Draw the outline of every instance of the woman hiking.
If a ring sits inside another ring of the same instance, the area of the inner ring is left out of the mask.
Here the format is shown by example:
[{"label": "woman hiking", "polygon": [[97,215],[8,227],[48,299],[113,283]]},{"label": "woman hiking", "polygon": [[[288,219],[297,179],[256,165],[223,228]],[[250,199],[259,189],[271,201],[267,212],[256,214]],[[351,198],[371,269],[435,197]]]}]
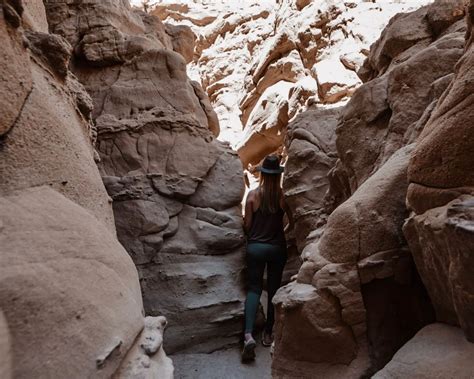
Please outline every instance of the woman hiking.
[{"label": "woman hiking", "polygon": [[267,317],[262,339],[263,346],[271,346],[273,339],[272,331],[274,320],[274,308],[272,302],[273,297],[280,286],[284,267],[287,259],[286,244],[283,220],[286,207],[284,201],[281,186],[281,175],[284,169],[280,165],[278,156],[269,155],[264,160],[262,165],[256,169],[260,172],[259,187],[249,192],[246,200],[244,222],[244,226],[247,236],[247,249],[246,258],[247,264],[248,286],[245,304],[245,324],[244,347],[242,353],[242,361],[246,362],[255,358],[256,343],[252,334],[263,285],[264,268],[267,267],[267,288],[268,294]]}]

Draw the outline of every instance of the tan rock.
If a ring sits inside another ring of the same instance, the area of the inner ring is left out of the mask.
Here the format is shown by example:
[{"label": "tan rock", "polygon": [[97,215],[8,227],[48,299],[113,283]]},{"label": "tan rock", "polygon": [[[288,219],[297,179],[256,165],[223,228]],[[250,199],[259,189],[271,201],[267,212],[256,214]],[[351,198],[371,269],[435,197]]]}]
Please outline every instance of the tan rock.
[{"label": "tan rock", "polygon": [[10,4],[6,4],[0,8],[0,40],[3,47],[0,57],[0,86],[2,89],[0,96],[0,136],[4,135],[12,128],[32,89],[32,80],[30,71],[28,66],[29,58],[27,51],[23,48],[21,34],[16,31],[21,22],[20,19],[21,15]]},{"label": "tan rock", "polygon": [[304,77],[304,69],[299,56],[296,50],[292,50],[288,55],[272,63],[267,67],[265,75],[257,82],[253,83],[254,89],[249,92],[246,97],[241,100],[240,107],[242,113],[240,119],[245,126],[251,113],[264,91],[271,86],[280,81],[295,82],[299,79]]},{"label": "tan rock", "polygon": [[[409,171],[410,184],[407,201],[414,213],[405,226],[405,234],[412,250],[418,269],[436,310],[437,320],[460,326],[470,341],[474,338],[473,312],[472,303],[467,300],[473,296],[471,264],[467,252],[472,244],[472,195],[474,191],[474,178],[472,174],[472,167],[474,163],[472,159],[473,139],[471,127],[472,111],[472,80],[474,73],[472,66],[473,58],[472,23],[469,22],[465,52],[457,64],[455,73],[451,83],[435,106],[418,142],[410,162]],[[471,4],[470,15],[474,12]]]},{"label": "tan rock", "polygon": [[174,25],[166,24],[165,29],[167,34],[171,37],[171,41],[173,46],[173,50],[181,54],[187,63],[191,62],[193,58],[194,52],[195,42],[196,36],[189,27],[182,25]]},{"label": "tan rock", "polygon": [[425,114],[425,110],[441,94],[436,89],[438,79],[453,72],[455,63],[462,56],[464,41],[464,34],[456,31],[445,35],[401,62],[393,64],[389,72],[366,83],[357,90],[344,110],[338,133],[337,145],[339,156],[349,174],[349,181],[353,190],[363,182],[400,147],[415,141],[421,130],[417,125],[419,118],[428,119],[430,114]]},{"label": "tan rock", "polygon": [[45,8],[41,1],[35,0],[22,0],[23,12],[22,19],[23,17],[23,26],[25,29],[29,29],[44,33],[48,33],[48,24],[46,16]]},{"label": "tan rock", "polygon": [[335,131],[341,109],[310,109],[301,113],[288,124],[287,147],[288,160],[286,164],[283,185],[286,201],[291,210],[293,220],[295,224],[295,237],[298,248],[301,252],[311,239],[308,234],[324,225],[326,220],[325,213],[333,210],[326,209],[327,203],[325,196],[329,186],[327,174],[335,163]]},{"label": "tan rock", "polygon": [[318,84],[318,93],[320,98],[323,103],[335,103],[352,93],[352,92],[359,83],[359,79],[354,72],[345,68],[338,58],[331,60],[324,60],[315,64],[312,70]]},{"label": "tan rock", "polygon": [[[68,377],[82,377],[86,376],[107,377],[114,373],[126,353],[143,327],[142,305],[137,273],[129,256],[106,227],[87,211],[50,188],[40,187],[22,191],[0,199],[2,210],[0,240],[1,251],[0,278],[1,285],[0,300],[10,331],[12,345],[13,373],[15,377],[51,377],[59,372]],[[74,351],[74,361],[68,359]]]},{"label": "tan rock", "polygon": [[[188,79],[185,59],[191,59],[192,37],[188,29],[164,25],[159,19],[141,12],[94,0],[90,6],[77,9],[73,4],[49,4],[48,13],[54,31],[65,36],[72,43],[75,53],[74,70],[92,98],[94,105],[92,117],[98,127],[97,148],[101,160],[99,166],[109,194],[112,198],[118,238],[133,259],[139,270],[146,314],[152,316],[165,315],[170,321],[166,346],[169,351],[208,352],[236,342],[240,333],[243,303],[240,272],[243,268],[242,251],[244,242],[240,205],[244,184],[242,179],[241,164],[229,146],[216,141],[220,124],[207,96],[198,83]],[[136,354],[147,360],[138,348],[123,368],[130,376],[139,371]],[[83,20],[87,20],[97,28],[87,28]],[[145,376],[154,371],[144,370]]]},{"label": "tan rock", "polygon": [[422,379],[445,378],[454,378],[465,379],[472,378],[474,374],[474,364],[472,358],[474,355],[474,344],[467,342],[464,338],[461,329],[439,323],[435,323],[427,326],[421,330],[406,344],[398,351],[390,362],[380,371],[373,376],[374,379],[418,378]]},{"label": "tan rock", "polygon": [[[294,367],[289,361],[299,359],[308,370],[320,369],[319,374],[325,377],[352,377],[374,372],[384,366],[395,352],[424,325],[432,320],[431,308],[418,279],[413,272],[413,265],[403,238],[402,225],[408,213],[404,206],[407,185],[406,172],[412,145],[398,151],[345,202],[330,215],[322,235],[316,243],[309,243],[303,253],[306,260],[298,273],[297,282],[281,289],[275,302],[277,306],[277,328],[274,360]],[[303,330],[303,321],[310,317],[326,320],[327,314],[331,314],[322,334],[327,340],[321,345],[327,348],[320,353],[317,345],[313,345],[315,338],[300,344],[303,334],[308,335],[319,330],[318,326],[307,324]],[[286,303],[293,304],[293,288],[301,283],[312,287],[314,291],[310,299],[302,299],[297,309],[291,306],[285,307]],[[337,306],[331,311],[319,304],[310,312],[311,316],[303,314],[300,309],[320,301],[319,297],[334,299]],[[341,340],[331,332],[331,327],[336,328],[340,322],[351,331],[352,340]],[[275,377],[299,373],[297,369],[284,368],[285,364],[275,363],[273,367]],[[350,348],[352,358],[345,362],[337,361],[341,350],[345,352]],[[311,357],[299,358],[292,352],[302,348],[311,353]],[[334,364],[337,366],[313,366],[314,363]],[[393,315],[387,315],[385,309],[393,308]],[[301,329],[301,335],[295,338],[294,331]],[[390,325],[390,328],[380,329],[381,324]],[[330,345],[333,353],[326,355],[329,349]],[[309,376],[316,371],[307,371]],[[281,336],[287,336],[284,341]]]},{"label": "tan rock", "polygon": [[258,163],[267,155],[277,150],[282,144],[284,139],[289,118],[289,107],[287,99],[292,83],[284,81],[280,81],[266,90],[259,99],[258,103],[255,107],[250,115],[247,123],[244,137],[237,147],[237,150],[244,167],[250,163],[254,165]]},{"label": "tan rock", "polygon": [[[112,210],[94,161],[89,125],[81,112],[77,94],[72,93],[69,88],[61,83],[34,57],[20,64],[14,58],[6,57],[1,62],[6,63],[11,67],[15,67],[16,75],[10,78],[12,85],[20,88],[32,81],[34,85],[21,107],[15,108],[14,102],[8,107],[1,107],[8,112],[15,111],[15,124],[3,141],[0,163],[0,194],[5,195],[12,191],[36,186],[49,185],[73,201],[92,212],[96,217],[114,231]],[[1,93],[5,101],[18,98],[12,95],[16,90],[7,85]],[[29,78],[20,84],[24,80],[22,74],[24,68]],[[6,47],[14,41],[14,37],[5,41]],[[59,61],[64,58],[63,51],[58,51]],[[1,122],[8,122],[10,116],[5,115]],[[77,92],[84,91],[79,84]],[[20,56],[27,51],[23,47]],[[5,27],[5,22],[0,22],[1,27]],[[43,41],[48,38],[42,34]]]},{"label": "tan rock", "polygon": [[472,282],[473,268],[472,258],[468,252],[472,250],[474,217],[474,198],[468,195],[464,195],[442,207],[430,209],[421,215],[411,217],[404,228],[405,233],[418,269],[435,308],[437,320],[454,325],[460,325],[469,341],[474,341],[474,308],[471,299],[474,295],[474,287]]},{"label": "tan rock", "polygon": [[11,364],[11,344],[8,327],[3,312],[0,312],[0,377],[7,379],[12,379]]},{"label": "tan rock", "polygon": [[167,322],[164,317],[151,317],[149,316],[145,318],[145,326],[134,345],[125,358],[119,370],[115,373],[113,377],[118,379],[135,378],[151,379],[155,378],[172,379],[174,369],[171,359],[166,356],[163,349],[163,335]]}]

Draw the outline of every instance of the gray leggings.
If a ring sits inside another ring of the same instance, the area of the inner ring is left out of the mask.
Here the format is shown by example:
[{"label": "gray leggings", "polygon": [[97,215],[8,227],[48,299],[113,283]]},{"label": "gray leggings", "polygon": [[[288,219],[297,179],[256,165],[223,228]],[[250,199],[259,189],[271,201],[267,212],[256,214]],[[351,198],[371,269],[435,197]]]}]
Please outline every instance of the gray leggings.
[{"label": "gray leggings", "polygon": [[263,279],[265,267],[267,265],[267,283],[268,299],[267,318],[265,326],[265,331],[271,334],[274,322],[274,308],[272,302],[273,297],[281,284],[282,274],[287,258],[286,247],[264,243],[251,242],[247,246],[247,253],[246,258],[247,262],[248,290],[245,305],[245,333],[252,333],[263,287]]}]

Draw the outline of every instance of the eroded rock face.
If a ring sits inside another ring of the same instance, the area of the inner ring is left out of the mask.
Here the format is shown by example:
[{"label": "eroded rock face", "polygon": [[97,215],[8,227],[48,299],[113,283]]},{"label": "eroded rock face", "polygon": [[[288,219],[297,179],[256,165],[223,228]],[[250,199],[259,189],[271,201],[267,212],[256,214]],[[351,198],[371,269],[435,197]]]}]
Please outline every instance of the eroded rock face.
[{"label": "eroded rock face", "polygon": [[[378,53],[385,57],[390,56],[386,50],[391,51],[396,47],[405,46],[402,51],[398,51],[384,70],[373,79],[361,86],[344,109],[343,118],[337,132],[337,145],[339,156],[344,166],[344,172],[348,174],[352,192],[371,175],[399,148],[415,141],[429,117],[435,103],[452,78],[451,74],[464,49],[465,22],[461,20],[453,24],[440,35],[405,35],[407,24],[416,30],[430,30],[429,20],[426,15],[431,7],[424,7],[411,14],[397,16],[389,25],[372,49],[367,62],[377,60]],[[380,49],[386,53],[379,53]],[[438,7],[437,2],[433,7]]]},{"label": "eroded rock face", "polygon": [[[406,191],[406,173],[411,147],[406,147],[399,151],[368,180],[345,202],[330,215],[323,234],[319,240],[306,246],[304,253],[306,258],[298,274],[297,280],[280,290],[275,301],[278,317],[273,372],[277,377],[301,372],[310,377],[318,367],[328,377],[352,377],[372,372],[381,367],[390,359],[392,354],[422,326],[432,320],[429,304],[413,266],[401,228],[407,212],[404,206]],[[299,358],[299,352],[302,348],[308,352],[305,359]],[[321,335],[318,339],[307,337],[313,333]],[[404,309],[407,303],[411,304],[410,312]],[[341,332],[346,336],[342,340],[338,336]],[[388,315],[385,310],[388,306],[392,308]],[[323,300],[326,306],[318,305]],[[324,326],[320,320],[326,320]],[[318,351],[315,346],[322,346]],[[305,289],[301,295],[301,288]]]},{"label": "eroded rock face", "polygon": [[[304,261],[296,281],[280,290],[275,299],[277,310],[277,329],[273,375],[277,377],[299,376],[311,378],[316,371],[323,377],[349,378],[372,374],[383,367],[398,349],[420,329],[435,318],[430,298],[425,289],[424,268],[420,268],[421,282],[410,252],[417,243],[416,232],[402,233],[402,227],[410,212],[405,203],[408,188],[407,171],[414,144],[425,126],[420,142],[446,95],[445,90],[456,77],[452,72],[464,61],[466,23],[462,18],[464,13],[461,0],[448,8],[443,0],[406,15],[397,15],[389,24],[378,41],[373,45],[368,59],[359,73],[366,82],[354,94],[342,111],[336,131],[337,160],[324,182],[329,182],[329,191],[317,198],[330,201],[333,208],[338,206],[329,216],[322,235],[320,225],[324,225],[327,217],[323,213],[314,218],[304,240],[300,237]],[[311,173],[285,181],[296,189],[311,180]],[[471,291],[465,279],[471,273],[466,269],[460,273],[463,283],[457,298]],[[307,200],[304,191],[300,197],[294,196],[294,204],[313,204],[322,209],[314,200]],[[469,202],[458,208],[464,216],[454,215],[457,220],[470,218]],[[295,162],[302,148],[292,152],[289,147],[288,163]],[[463,319],[472,318],[469,305],[462,303]],[[446,265],[451,256],[461,256],[456,248],[444,254]],[[423,256],[430,255],[430,245],[423,236]],[[427,207],[426,199],[418,202],[413,197],[413,204],[419,208]],[[325,117],[314,117],[312,123],[324,125]],[[416,225],[420,228],[432,228],[420,219]],[[456,188],[442,199],[456,193],[469,193]],[[442,276],[441,281],[445,287],[451,279]],[[463,238],[459,244],[469,249],[469,245]],[[415,264],[419,267],[419,259],[413,250]],[[426,160],[426,173],[430,173],[428,167],[433,161]],[[427,142],[425,147],[437,146]],[[432,270],[430,262],[425,271]],[[405,234],[411,244],[409,249]]]},{"label": "eroded rock face", "polygon": [[11,366],[11,344],[9,332],[7,323],[3,312],[0,312],[0,374],[2,378],[10,379],[12,377]]},{"label": "eroded rock face", "polygon": [[[1,81],[0,99],[2,116],[0,120],[0,291],[0,376],[7,378],[55,377],[59,373],[66,377],[112,377],[144,328],[143,307],[137,271],[127,253],[116,238],[111,204],[94,161],[94,141],[97,133],[91,122],[92,99],[68,68],[72,51],[71,45],[61,36],[49,34],[43,2],[31,0],[2,2],[0,6],[0,39],[4,48],[0,59]],[[161,372],[161,362],[148,370],[154,376]]]},{"label": "eroded rock face", "polygon": [[288,134],[286,144],[288,158],[285,168],[283,187],[286,201],[291,211],[291,216],[295,224],[295,237],[297,246],[300,252],[314,238],[318,238],[318,233],[327,220],[327,216],[331,211],[331,201],[326,196],[329,186],[328,172],[332,169],[336,161],[335,132],[341,109],[320,109],[314,108],[301,113],[288,125]]},{"label": "eroded rock face", "polygon": [[413,212],[405,226],[405,233],[421,276],[435,307],[437,320],[455,325],[460,325],[468,339],[474,343],[474,306],[472,300],[474,295],[472,251],[474,240],[474,221],[473,217],[474,201],[474,176],[472,170],[473,165],[474,133],[472,126],[474,107],[472,94],[474,90],[474,47],[472,33],[472,19],[474,12],[474,5],[471,1],[468,18],[470,20],[465,53],[458,63],[453,80],[436,105],[419,139],[409,165],[409,176],[410,184],[406,201]]},{"label": "eroded rock face", "polygon": [[[137,273],[127,253],[105,226],[84,209],[46,186],[31,190],[26,190],[1,198],[2,215],[1,252],[2,261],[0,274],[2,307],[5,314],[13,343],[12,355],[15,363],[13,369],[15,377],[29,377],[34,373],[39,376],[53,376],[60,372],[69,377],[90,376],[107,377],[114,373],[126,353],[143,327],[142,305]],[[74,351],[74,363],[67,360]]]},{"label": "eroded rock face", "polygon": [[[223,132],[219,139],[230,141],[237,149],[244,166],[259,163],[266,154],[279,150],[282,146],[288,122],[310,102],[325,105],[336,103],[344,104],[361,82],[356,72],[361,67],[371,43],[375,41],[390,17],[400,11],[414,9],[414,2],[400,1],[395,4],[377,4],[359,1],[300,1],[286,0],[275,2],[248,1],[244,4],[236,2],[202,2],[165,0],[160,2],[150,11],[164,21],[189,25],[197,36],[193,60],[190,64],[190,75],[200,82],[208,94],[218,114]],[[440,28],[444,27],[446,20],[440,15],[435,17]],[[425,1],[418,1],[416,5],[422,5]],[[296,92],[300,94],[296,97],[291,97]],[[366,23],[367,18],[371,20],[370,25]]]},{"label": "eroded rock face", "polygon": [[467,342],[464,337],[462,331],[458,328],[439,323],[435,323],[427,326],[421,330],[401,349],[396,353],[391,361],[380,371],[373,376],[374,379],[387,379],[404,378],[409,377],[422,379],[451,377],[460,378],[471,378],[474,374],[474,364],[472,358],[474,355],[474,344]]},{"label": "eroded rock face", "polygon": [[49,2],[47,8],[52,30],[68,39],[74,50],[73,69],[91,96],[94,104],[93,119],[97,127],[97,149],[101,160],[99,167],[109,194],[112,198],[118,237],[138,266],[146,314],[154,316],[163,314],[170,320],[165,344],[167,351],[209,351],[237,341],[235,336],[240,333],[243,307],[243,295],[240,282],[243,265],[243,235],[240,204],[244,188],[241,162],[229,146],[214,139],[219,133],[219,123],[207,96],[198,83],[191,81],[186,75],[186,60],[190,59],[193,43],[190,28],[165,26],[159,19],[116,2],[90,1],[86,7],[64,2]]},{"label": "eroded rock face", "polygon": [[145,317],[145,326],[133,348],[129,352],[121,366],[113,378],[139,378],[150,379],[155,378],[172,379],[174,370],[171,359],[166,356],[163,347],[163,335],[167,322],[163,316],[155,317]]}]

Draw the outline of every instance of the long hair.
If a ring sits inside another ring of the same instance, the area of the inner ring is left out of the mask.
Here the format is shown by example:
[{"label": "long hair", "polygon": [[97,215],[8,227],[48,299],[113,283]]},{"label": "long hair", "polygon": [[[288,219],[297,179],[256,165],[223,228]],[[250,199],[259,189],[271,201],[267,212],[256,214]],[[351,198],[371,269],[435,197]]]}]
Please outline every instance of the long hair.
[{"label": "long hair", "polygon": [[280,187],[281,179],[281,174],[266,174],[262,172],[260,174],[259,190],[260,200],[260,204],[259,208],[265,213],[276,213],[280,208],[280,201],[282,194],[281,185]]}]

